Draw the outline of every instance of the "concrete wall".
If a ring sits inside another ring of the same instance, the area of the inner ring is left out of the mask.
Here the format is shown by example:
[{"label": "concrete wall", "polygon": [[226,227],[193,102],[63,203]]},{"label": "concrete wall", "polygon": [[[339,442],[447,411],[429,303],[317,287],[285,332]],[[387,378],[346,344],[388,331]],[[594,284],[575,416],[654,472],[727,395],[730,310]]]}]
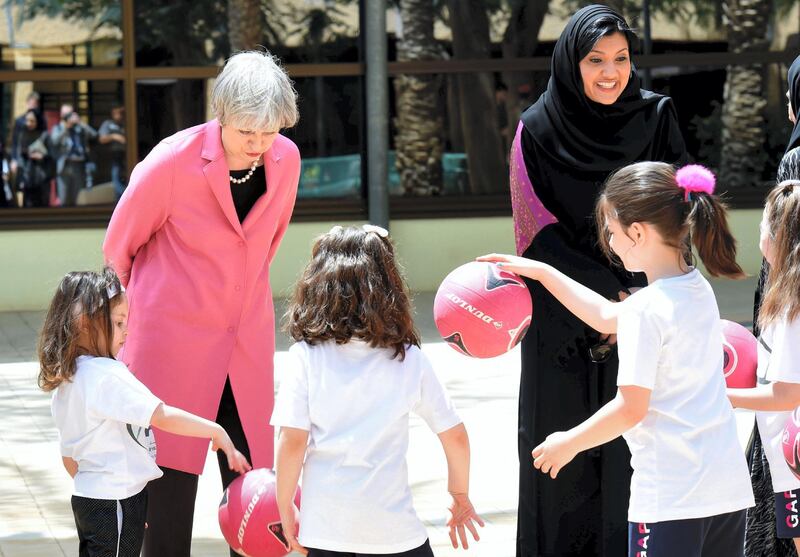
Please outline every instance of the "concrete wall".
[{"label": "concrete wall", "polygon": [[758,276],[761,266],[762,257],[759,247],[759,225],[762,215],[762,209],[748,209],[746,210],[734,210],[729,212],[729,223],[733,233],[737,240],[737,260],[748,275]]},{"label": "concrete wall", "polygon": [[[102,263],[100,248],[104,233],[103,229],[67,229],[63,230],[14,231],[0,232],[0,252],[3,261],[0,273],[0,311],[45,309],[60,278],[68,271],[99,268]],[[491,252],[512,252],[514,248],[512,220],[507,217],[487,218],[401,220],[392,222],[392,233],[404,271],[413,291],[435,291],[443,277],[452,269],[478,255]],[[313,239],[334,225],[347,223],[317,222],[291,224],[272,267],[272,285],[276,296],[286,296],[309,257]],[[760,266],[760,254],[758,250],[758,234],[759,210],[737,210],[731,212],[730,223],[739,242],[739,261],[748,273],[756,274]]]}]

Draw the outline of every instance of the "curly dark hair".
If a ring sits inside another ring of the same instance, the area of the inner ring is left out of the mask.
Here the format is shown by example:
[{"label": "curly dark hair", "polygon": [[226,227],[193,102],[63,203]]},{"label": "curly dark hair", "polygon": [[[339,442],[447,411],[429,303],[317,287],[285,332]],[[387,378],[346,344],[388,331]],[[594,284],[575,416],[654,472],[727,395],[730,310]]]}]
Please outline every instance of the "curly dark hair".
[{"label": "curly dark hair", "polygon": [[396,263],[393,245],[382,229],[337,226],[317,239],[312,249],[312,257],[296,286],[285,317],[285,329],[295,341],[304,341],[312,345],[331,339],[340,345],[354,338],[366,341],[373,347],[394,349],[393,357],[404,359],[406,349],[411,345],[420,346],[419,335],[414,326],[410,300],[405,283]]},{"label": "curly dark hair", "polygon": [[40,369],[38,384],[43,391],[52,391],[65,381],[70,381],[76,370],[76,358],[83,353],[79,344],[81,321],[91,329],[91,346],[85,348],[91,350],[91,355],[113,358],[111,351],[113,335],[111,312],[124,294],[118,278],[112,269],[106,267],[99,273],[90,271],[69,273],[61,280],[48,310],[39,339],[38,350]]}]

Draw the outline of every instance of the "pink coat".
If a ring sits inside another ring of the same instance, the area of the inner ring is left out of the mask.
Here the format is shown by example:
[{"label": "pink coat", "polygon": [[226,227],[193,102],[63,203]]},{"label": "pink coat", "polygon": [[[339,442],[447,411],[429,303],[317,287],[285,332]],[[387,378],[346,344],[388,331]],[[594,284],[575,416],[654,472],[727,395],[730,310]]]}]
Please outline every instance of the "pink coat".
[{"label": "pink coat", "polygon": [[[160,142],[132,172],[129,185],[112,215],[103,246],[106,261],[116,270],[127,289],[129,304],[129,333],[121,357],[135,375],[165,402],[214,421],[227,375],[229,377],[254,467],[273,466],[273,431],[269,423],[273,405],[274,310],[269,281],[269,267],[289,223],[295,201],[300,171],[299,151],[292,141],[280,135],[264,155],[267,190],[240,225],[230,193],[229,172],[222,146],[219,123],[215,120],[180,132]],[[202,473],[209,442],[157,431],[157,464],[196,474]]]}]

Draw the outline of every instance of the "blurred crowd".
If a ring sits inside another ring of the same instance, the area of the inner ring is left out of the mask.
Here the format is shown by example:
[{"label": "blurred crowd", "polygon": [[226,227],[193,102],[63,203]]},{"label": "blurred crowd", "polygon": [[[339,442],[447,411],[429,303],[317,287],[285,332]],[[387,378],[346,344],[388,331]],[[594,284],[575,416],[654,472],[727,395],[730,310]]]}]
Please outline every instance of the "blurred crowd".
[{"label": "blurred crowd", "polygon": [[126,185],[126,137],[124,121],[124,107],[120,104],[113,104],[109,116],[97,130],[88,125],[72,104],[66,103],[61,105],[57,122],[49,124],[41,108],[41,96],[33,90],[26,98],[26,111],[14,120],[8,149],[4,149],[2,159],[2,192],[0,196],[0,207],[22,207],[26,208],[60,206],[68,207],[78,205],[81,190],[94,188],[97,166],[93,155],[97,144],[104,146],[103,155],[108,157],[110,165],[110,180],[115,200],[120,197]]}]

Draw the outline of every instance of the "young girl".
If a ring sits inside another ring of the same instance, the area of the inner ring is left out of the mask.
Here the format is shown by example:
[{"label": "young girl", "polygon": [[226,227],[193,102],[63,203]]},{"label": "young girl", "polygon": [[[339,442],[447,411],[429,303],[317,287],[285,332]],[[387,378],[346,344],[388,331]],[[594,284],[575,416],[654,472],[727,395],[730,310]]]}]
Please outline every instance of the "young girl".
[{"label": "young girl", "polygon": [[753,389],[728,389],[728,396],[735,407],[755,410],[758,430],[771,475],[777,538],[794,540],[795,547],[800,550],[800,517],[797,500],[800,495],[800,481],[792,472],[784,460],[782,445],[783,429],[789,415],[800,403],[800,180],[785,180],[777,185],[768,195],[760,227],[760,248],[769,267],[764,295],[759,312],[758,375],[760,386]]},{"label": "young girl", "polygon": [[[408,444],[409,412],[417,413],[440,438],[448,464],[448,490],[452,497],[449,524],[452,547],[468,546],[465,528],[478,540],[474,521],[483,526],[468,497],[469,477],[469,444],[466,431],[422,350],[414,327],[405,284],[396,265],[393,246],[385,229],[365,224],[363,228],[337,226],[316,240],[310,261],[296,287],[287,315],[289,333],[298,342],[289,349],[293,361],[280,387],[271,422],[280,428],[276,463],[278,505],[285,534],[292,548],[311,557],[348,557],[391,554],[397,557],[432,557],[426,529],[413,511],[405,458]],[[299,537],[295,539],[294,495],[301,470],[304,474]]]},{"label": "young girl", "polygon": [[139,557],[143,540],[147,502],[145,484],[163,474],[155,463],[155,444],[150,425],[177,434],[211,439],[213,449],[225,451],[231,469],[241,473],[251,469],[245,457],[235,449],[224,429],[217,424],[164,404],[133,376],[124,364],[114,359],[126,339],[128,304],[118,278],[109,268],[101,272],[70,272],[62,280],[48,310],[39,342],[40,375],[37,382],[44,391],[54,391],[51,406],[58,431],[64,466],[74,479],[74,493],[71,501],[79,539],[79,556],[115,555],[121,557]]},{"label": "young girl", "polygon": [[701,273],[687,263],[690,236],[710,274],[740,278],[742,271],[735,261],[735,243],[727,227],[724,207],[713,194],[714,176],[704,167],[690,166],[677,171],[665,163],[643,162],[627,166],[610,176],[598,201],[596,215],[601,245],[608,256],[616,256],[628,271],[645,272],[649,284],[618,303],[611,302],[544,263],[512,256],[490,255],[479,259],[499,262],[505,268],[541,282],[564,306],[600,333],[617,335],[619,360],[617,397],[588,419],[568,431],[552,433],[532,451],[535,467],[553,478],[579,453],[624,435],[631,451],[633,472],[628,517],[628,544],[630,557],[742,556],[745,510],[754,503],[745,459],[738,440],[734,415],[726,396],[722,365],[720,317],[713,291]]}]

